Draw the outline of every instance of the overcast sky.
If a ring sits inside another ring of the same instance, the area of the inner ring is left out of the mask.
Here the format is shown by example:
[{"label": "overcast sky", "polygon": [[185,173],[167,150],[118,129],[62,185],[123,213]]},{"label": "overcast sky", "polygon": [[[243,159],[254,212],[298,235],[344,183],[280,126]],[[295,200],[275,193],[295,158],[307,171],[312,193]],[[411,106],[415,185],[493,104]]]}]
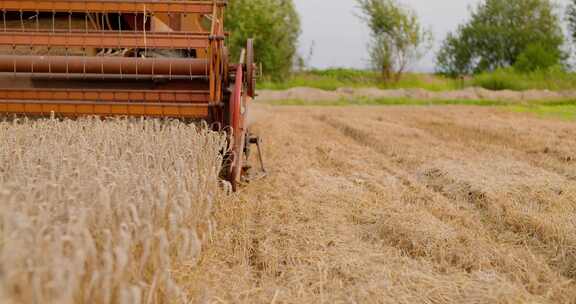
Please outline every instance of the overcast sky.
[{"label": "overcast sky", "polygon": [[[306,59],[313,45],[313,54],[309,63],[313,67],[317,68],[338,67],[345,67],[364,68],[368,67],[366,46],[368,42],[368,30],[357,16],[359,12],[354,0],[294,0],[301,17],[303,30],[300,45],[300,52]],[[454,30],[458,24],[468,19],[468,8],[477,4],[481,0],[399,0],[404,4],[416,10],[424,25],[430,28],[435,34],[435,50],[448,32]],[[434,53],[433,51],[424,59],[411,69],[422,71],[432,71],[434,64]],[[570,0],[558,0],[558,4],[565,5]]]}]

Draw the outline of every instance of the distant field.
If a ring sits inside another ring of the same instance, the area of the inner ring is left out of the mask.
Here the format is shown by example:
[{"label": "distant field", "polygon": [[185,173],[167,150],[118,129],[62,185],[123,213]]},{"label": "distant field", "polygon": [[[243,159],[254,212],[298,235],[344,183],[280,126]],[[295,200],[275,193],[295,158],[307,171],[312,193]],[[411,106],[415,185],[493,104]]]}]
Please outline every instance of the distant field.
[{"label": "distant field", "polygon": [[364,99],[363,98],[350,100],[343,99],[334,101],[318,101],[314,102],[296,99],[288,100],[277,100],[264,103],[279,106],[321,106],[326,107],[337,106],[341,107],[350,106],[397,106],[401,105],[408,106],[433,106],[452,105],[497,107],[516,112],[533,114],[543,118],[557,118],[565,120],[576,120],[576,101],[548,102],[550,101],[534,101],[527,103],[520,104],[513,102],[486,100],[430,100],[408,99],[404,98],[400,99],[389,98],[381,99]]},{"label": "distant field", "polygon": [[531,90],[569,90],[576,89],[576,74],[559,70],[541,71],[522,74],[510,69],[500,70],[494,72],[481,74],[463,79],[455,79],[433,74],[420,74],[408,73],[397,83],[384,83],[377,72],[361,70],[343,69],[328,69],[326,70],[315,70],[296,73],[281,82],[264,81],[258,85],[260,89],[282,90],[297,87],[308,87],[329,90],[334,90],[344,87],[360,88],[365,87],[374,87],[383,89],[418,88],[434,91],[444,91],[455,90],[470,87],[480,87],[492,90],[512,90],[516,91]]}]

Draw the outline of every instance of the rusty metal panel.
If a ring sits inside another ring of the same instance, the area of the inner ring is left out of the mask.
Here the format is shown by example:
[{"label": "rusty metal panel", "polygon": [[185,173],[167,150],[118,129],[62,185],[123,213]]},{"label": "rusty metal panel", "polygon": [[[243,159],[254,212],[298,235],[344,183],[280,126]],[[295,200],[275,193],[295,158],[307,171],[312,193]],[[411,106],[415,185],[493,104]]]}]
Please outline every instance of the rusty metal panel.
[{"label": "rusty metal panel", "polygon": [[0,31],[0,45],[13,46],[35,46],[105,48],[152,48],[175,49],[183,49],[198,48],[203,49],[209,47],[209,33],[154,33],[136,32],[132,31],[126,32],[93,31],[89,32],[47,31],[37,30],[13,31]]},{"label": "rusty metal panel", "polygon": [[174,104],[152,103],[116,103],[112,102],[100,103],[61,101],[46,102],[28,101],[0,101],[0,114],[18,114],[36,116],[49,116],[53,114],[57,116],[67,116],[72,117],[92,115],[111,116],[139,116],[185,118],[205,119],[209,117],[209,111],[210,105],[206,104]]},{"label": "rusty metal panel", "polygon": [[111,113],[111,107],[108,105],[95,105],[93,114],[96,115],[106,115]]},{"label": "rusty metal panel", "polygon": [[69,104],[62,104],[64,105],[60,105],[59,111],[62,113],[67,114],[72,114],[76,113],[76,109],[75,105]]},{"label": "rusty metal panel", "polygon": [[140,115],[164,115],[163,107],[155,106],[149,106],[151,107],[143,108],[141,110],[143,113]]},{"label": "rusty metal panel", "polygon": [[17,104],[11,103],[13,104],[7,104],[7,107],[6,112],[13,113],[26,112],[25,105],[26,104],[21,104],[15,103]]},{"label": "rusty metal panel", "polygon": [[77,104],[76,107],[76,113],[83,115],[89,115],[94,114],[93,105],[94,104]]},{"label": "rusty metal panel", "polygon": [[78,101],[111,102],[145,102],[168,103],[208,103],[209,99],[209,91],[174,90],[166,91],[142,90],[99,90],[77,89],[0,89],[0,100],[25,100],[48,101],[63,101],[67,100]]},{"label": "rusty metal panel", "polygon": [[116,106],[118,107],[112,107],[110,110],[110,114],[113,115],[119,115],[117,116],[125,115],[125,113],[128,113],[128,106],[125,104],[121,105]]},{"label": "rusty metal panel", "polygon": [[37,74],[41,73],[62,74],[70,75],[73,74],[80,74],[87,77],[92,74],[95,74],[97,78],[103,75],[115,75],[121,77],[127,77],[130,75],[136,75],[140,76],[149,75],[164,75],[169,77],[180,76],[186,76],[186,77],[207,75],[208,71],[208,61],[204,59],[186,58],[145,58],[123,57],[92,57],[70,56],[30,56],[8,55],[0,55],[0,72],[13,73],[32,73]]},{"label": "rusty metal panel", "polygon": [[158,13],[200,13],[207,14],[212,13],[214,2],[219,6],[223,6],[227,3],[223,1],[190,1],[182,0],[165,0],[161,1],[153,0],[64,0],[0,0],[0,7],[8,11],[16,11],[65,12],[91,12],[114,13],[140,13],[144,11]]}]

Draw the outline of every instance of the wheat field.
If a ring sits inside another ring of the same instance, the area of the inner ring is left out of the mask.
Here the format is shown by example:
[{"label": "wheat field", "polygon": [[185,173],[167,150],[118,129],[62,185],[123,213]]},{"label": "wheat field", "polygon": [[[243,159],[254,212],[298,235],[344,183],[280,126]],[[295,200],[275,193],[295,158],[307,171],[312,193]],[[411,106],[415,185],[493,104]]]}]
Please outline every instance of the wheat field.
[{"label": "wheat field", "polygon": [[270,171],[267,178],[251,182],[237,194],[230,195],[227,185],[217,180],[226,143],[224,135],[176,122],[131,120],[25,121],[0,123],[0,303],[160,303],[384,303],[479,304],[551,303],[576,304],[576,129],[573,122],[540,118],[495,107],[451,106],[425,107],[285,107],[257,104],[251,110],[254,130],[264,138],[264,158]]},{"label": "wheat field", "polygon": [[109,120],[89,119],[60,121],[47,119],[31,121],[25,120],[0,122],[0,303],[15,303],[187,303],[187,295],[173,278],[175,266],[184,264],[191,268],[198,262],[204,245],[213,233],[214,224],[211,218],[213,206],[225,196],[226,189],[218,179],[223,157],[220,152],[226,148],[226,136],[195,126],[173,121],[145,120]]}]

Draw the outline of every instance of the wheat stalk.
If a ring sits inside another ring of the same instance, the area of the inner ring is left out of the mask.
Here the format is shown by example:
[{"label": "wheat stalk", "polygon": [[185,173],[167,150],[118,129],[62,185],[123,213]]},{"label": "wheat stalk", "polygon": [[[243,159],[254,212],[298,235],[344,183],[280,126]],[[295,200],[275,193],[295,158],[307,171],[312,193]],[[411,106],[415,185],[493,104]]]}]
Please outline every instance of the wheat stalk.
[{"label": "wheat stalk", "polygon": [[146,120],[113,120],[84,119],[76,121],[45,120],[0,122],[0,303],[173,303],[186,302],[186,297],[172,278],[171,269],[176,263],[192,263],[197,262],[203,241],[210,235],[212,206],[225,195],[218,181],[222,162],[221,151],[226,148],[226,136],[203,128],[174,121]]}]

